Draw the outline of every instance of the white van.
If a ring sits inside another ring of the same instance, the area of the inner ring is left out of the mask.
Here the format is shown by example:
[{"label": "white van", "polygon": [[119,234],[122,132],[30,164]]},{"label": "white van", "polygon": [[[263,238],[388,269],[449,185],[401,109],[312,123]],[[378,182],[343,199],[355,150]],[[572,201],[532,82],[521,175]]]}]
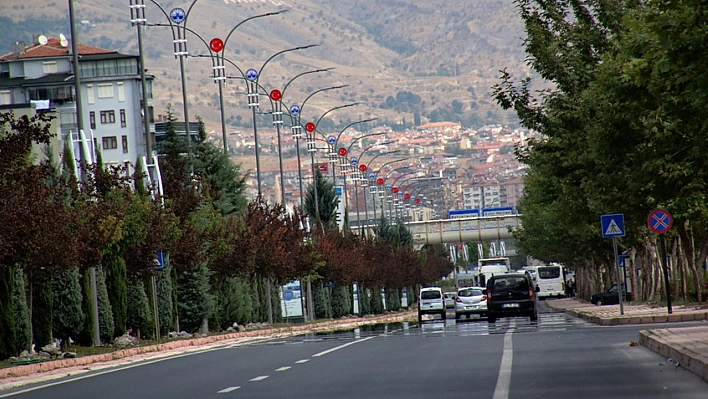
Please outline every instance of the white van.
[{"label": "white van", "polygon": [[537,294],[539,298],[556,297],[562,298],[566,296],[565,283],[565,276],[564,267],[560,265],[550,265],[546,266],[540,266],[536,267],[536,283],[540,290]]},{"label": "white van", "polygon": [[477,271],[476,285],[480,287],[485,287],[488,279],[495,275],[501,274],[505,274],[510,272],[509,266],[502,264],[498,264],[496,265],[485,265],[480,267]]}]

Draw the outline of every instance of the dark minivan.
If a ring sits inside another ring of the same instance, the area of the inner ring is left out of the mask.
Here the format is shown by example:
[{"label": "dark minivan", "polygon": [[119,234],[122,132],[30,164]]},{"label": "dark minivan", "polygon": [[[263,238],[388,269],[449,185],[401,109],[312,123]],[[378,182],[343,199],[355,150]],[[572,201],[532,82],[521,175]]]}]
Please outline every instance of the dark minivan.
[{"label": "dark minivan", "polygon": [[509,273],[491,276],[487,283],[487,314],[489,322],[495,322],[497,318],[520,316],[528,316],[532,322],[538,320],[537,295],[538,289],[534,286],[532,278],[529,273]]}]

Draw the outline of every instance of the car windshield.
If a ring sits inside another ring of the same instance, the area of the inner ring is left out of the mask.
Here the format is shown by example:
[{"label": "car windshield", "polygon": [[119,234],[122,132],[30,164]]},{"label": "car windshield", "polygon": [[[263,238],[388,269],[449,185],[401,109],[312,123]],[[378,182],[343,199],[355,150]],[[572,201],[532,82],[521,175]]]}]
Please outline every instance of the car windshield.
[{"label": "car windshield", "polygon": [[526,278],[522,276],[515,276],[513,277],[507,277],[501,278],[494,280],[493,285],[493,291],[497,292],[502,291],[524,291],[529,289],[528,282]]},{"label": "car windshield", "polygon": [[436,291],[422,291],[421,294],[421,299],[440,299],[440,293]]},{"label": "car windshield", "polygon": [[481,290],[477,289],[463,289],[459,291],[458,292],[458,296],[466,296],[464,297],[473,296],[479,296],[483,295]]}]

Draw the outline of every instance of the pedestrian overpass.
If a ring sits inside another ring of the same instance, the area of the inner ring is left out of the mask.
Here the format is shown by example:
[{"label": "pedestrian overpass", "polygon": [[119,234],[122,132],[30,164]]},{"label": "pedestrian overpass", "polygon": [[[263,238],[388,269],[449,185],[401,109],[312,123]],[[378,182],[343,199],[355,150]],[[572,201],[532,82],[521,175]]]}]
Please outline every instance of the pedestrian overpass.
[{"label": "pedestrian overpass", "polygon": [[490,216],[420,221],[405,223],[412,235],[413,243],[417,245],[462,242],[478,242],[500,240],[513,238],[513,231],[520,227],[520,215],[505,215],[501,216]]}]

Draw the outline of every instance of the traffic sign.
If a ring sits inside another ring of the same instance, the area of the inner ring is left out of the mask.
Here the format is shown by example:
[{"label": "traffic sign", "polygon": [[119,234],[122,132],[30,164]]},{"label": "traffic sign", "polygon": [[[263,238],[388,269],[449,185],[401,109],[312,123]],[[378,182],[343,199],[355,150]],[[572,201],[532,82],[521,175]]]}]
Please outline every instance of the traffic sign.
[{"label": "traffic sign", "polygon": [[602,237],[607,238],[620,237],[625,236],[624,221],[624,215],[620,213],[621,214],[615,214],[601,215],[601,223]]},{"label": "traffic sign", "polygon": [[185,11],[181,8],[178,7],[173,9],[170,12],[170,19],[171,19],[173,23],[178,24],[178,25],[185,21],[186,17],[186,15]]},{"label": "traffic sign", "polygon": [[673,221],[672,215],[668,211],[661,209],[654,209],[649,215],[647,221],[649,228],[654,232],[658,234],[664,234],[672,227]]},{"label": "traffic sign", "polygon": [[333,145],[336,143],[337,139],[333,136],[328,136],[327,140],[328,144]]},{"label": "traffic sign", "polygon": [[246,78],[250,81],[256,81],[258,77],[258,72],[254,69],[248,69],[246,72]]}]

